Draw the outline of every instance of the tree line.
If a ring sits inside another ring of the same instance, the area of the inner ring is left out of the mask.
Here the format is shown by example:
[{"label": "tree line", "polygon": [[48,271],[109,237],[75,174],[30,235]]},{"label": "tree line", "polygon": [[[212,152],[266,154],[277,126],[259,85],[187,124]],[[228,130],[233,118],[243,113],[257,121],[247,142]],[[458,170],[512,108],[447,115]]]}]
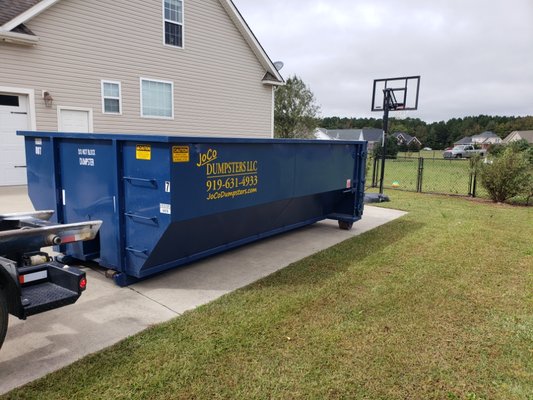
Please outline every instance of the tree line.
[{"label": "tree line", "polygon": [[[309,87],[298,76],[292,76],[287,79],[286,85],[277,88],[275,98],[275,136],[281,138],[311,138],[316,128],[335,129],[345,129],[382,128],[382,119],[378,118],[319,117],[320,110],[316,103],[315,97]],[[533,130],[533,116],[518,117],[510,116],[491,116],[487,115],[471,116],[463,118],[453,118],[447,121],[432,122],[428,123],[418,118],[408,118],[402,119],[394,118],[394,112],[389,119],[389,133],[404,132],[417,137],[421,142],[423,146],[438,149],[444,149],[465,136],[472,136],[487,131],[491,131],[503,138],[513,131],[518,130]]]},{"label": "tree line", "polygon": [[[389,119],[389,132],[404,132],[417,137],[424,146],[440,149],[446,148],[465,136],[472,136],[487,131],[492,131],[503,139],[511,132],[517,130],[533,130],[533,116],[518,117],[510,116],[498,116],[480,115],[461,118],[453,118],[447,121],[443,121],[428,123],[418,118],[397,119],[393,117]],[[327,129],[350,129],[370,127],[377,128],[382,128],[382,120],[375,118],[357,118],[325,117],[316,119],[317,126]]]}]

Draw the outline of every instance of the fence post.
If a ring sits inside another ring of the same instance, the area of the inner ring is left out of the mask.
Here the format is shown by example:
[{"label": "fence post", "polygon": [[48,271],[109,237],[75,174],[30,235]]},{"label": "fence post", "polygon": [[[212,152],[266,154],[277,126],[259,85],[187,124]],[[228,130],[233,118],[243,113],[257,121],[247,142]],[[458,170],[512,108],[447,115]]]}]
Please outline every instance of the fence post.
[{"label": "fence post", "polygon": [[422,157],[421,156],[418,160],[418,167],[417,186],[417,192],[421,193],[422,192],[422,188],[424,163],[424,158]]},{"label": "fence post", "polygon": [[377,187],[377,174],[378,158],[374,156],[373,159],[373,167],[372,182],[372,186],[373,188]]},{"label": "fence post", "polygon": [[472,197],[476,198],[476,194],[477,178],[477,174],[475,171],[473,175],[472,192]]}]

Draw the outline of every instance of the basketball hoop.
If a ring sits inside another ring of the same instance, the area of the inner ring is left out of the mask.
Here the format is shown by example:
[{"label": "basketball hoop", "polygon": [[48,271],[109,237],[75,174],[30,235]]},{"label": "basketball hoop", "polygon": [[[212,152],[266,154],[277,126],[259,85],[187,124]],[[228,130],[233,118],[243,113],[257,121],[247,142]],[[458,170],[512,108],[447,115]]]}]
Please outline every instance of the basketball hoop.
[{"label": "basketball hoop", "polygon": [[[416,110],[418,107],[420,76],[407,76],[409,77],[378,79],[374,80],[371,111],[383,111],[383,124],[384,138],[388,131],[388,127],[389,111],[396,112],[397,118],[402,119],[406,117],[409,110]],[[388,201],[388,197],[383,194],[384,177],[386,153],[386,140],[384,140],[382,146],[380,182],[378,197],[379,201]]]}]

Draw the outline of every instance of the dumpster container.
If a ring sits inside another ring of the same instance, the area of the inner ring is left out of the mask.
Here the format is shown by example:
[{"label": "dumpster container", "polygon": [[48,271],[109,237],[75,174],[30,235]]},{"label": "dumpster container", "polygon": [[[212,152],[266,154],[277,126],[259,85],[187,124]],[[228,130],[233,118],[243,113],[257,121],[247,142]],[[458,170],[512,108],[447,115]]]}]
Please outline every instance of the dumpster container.
[{"label": "dumpster container", "polygon": [[36,209],[53,209],[59,224],[101,219],[103,223],[96,240],[65,245],[60,250],[67,256],[83,260],[94,260],[104,267],[116,271],[114,278],[117,284],[125,285],[171,268],[250,242],[327,218],[338,220],[341,228],[347,229],[362,216],[367,142],[300,140],[248,139],[184,137],[153,135],[64,133],[25,131],[18,134],[25,136],[29,196]]}]

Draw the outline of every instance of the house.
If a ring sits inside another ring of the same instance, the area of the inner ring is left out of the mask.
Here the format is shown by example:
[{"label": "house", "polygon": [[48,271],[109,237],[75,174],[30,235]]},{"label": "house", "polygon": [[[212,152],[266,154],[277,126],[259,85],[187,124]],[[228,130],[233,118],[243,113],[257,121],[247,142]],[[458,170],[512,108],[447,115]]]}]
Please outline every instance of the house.
[{"label": "house", "polygon": [[351,129],[337,129],[327,130],[323,128],[317,128],[314,134],[317,139],[326,140],[337,140],[368,141],[368,150],[371,151],[376,143],[381,143],[383,135],[383,130],[375,128]]},{"label": "house", "polygon": [[460,145],[475,145],[481,147],[482,149],[486,149],[492,144],[498,144],[502,142],[502,140],[499,136],[494,133],[490,131],[485,131],[477,135],[465,137],[458,141],[454,143],[455,146]]},{"label": "house", "polygon": [[472,136],[471,138],[474,145],[478,145],[482,147],[480,148],[486,149],[492,144],[498,144],[502,142],[502,139],[497,135],[491,131],[485,131],[480,134]]},{"label": "house", "polygon": [[422,144],[419,139],[406,133],[402,132],[397,132],[393,133],[393,135],[397,140],[398,145],[403,146],[409,146],[416,145],[419,149],[422,145]]},{"label": "house", "polygon": [[25,174],[25,159],[22,139],[14,135],[16,130],[70,131],[130,133],[158,133],[193,136],[273,137],[273,105],[274,87],[283,84],[283,79],[231,0],[121,0],[113,1],[55,0],[0,0],[0,141],[0,185],[25,184]]},{"label": "house", "polygon": [[502,142],[506,144],[516,141],[522,140],[526,140],[530,145],[533,145],[533,130],[528,130],[526,131],[515,131],[511,132],[508,136],[504,138]]}]

